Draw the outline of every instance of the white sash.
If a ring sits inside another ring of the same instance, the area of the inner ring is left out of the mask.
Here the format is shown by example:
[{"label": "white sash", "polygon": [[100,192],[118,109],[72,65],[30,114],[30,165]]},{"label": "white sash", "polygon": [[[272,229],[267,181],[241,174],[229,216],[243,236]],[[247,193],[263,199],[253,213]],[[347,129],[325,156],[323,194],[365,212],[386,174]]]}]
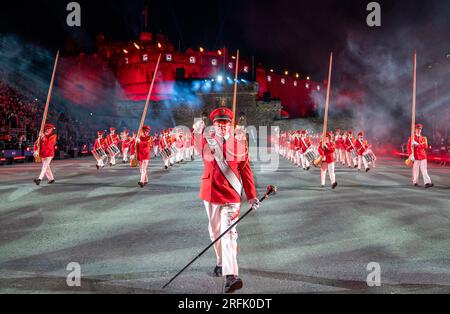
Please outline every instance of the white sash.
[{"label": "white sash", "polygon": [[231,168],[228,163],[223,157],[223,153],[222,149],[216,140],[212,138],[205,137],[208,145],[211,151],[214,152],[214,157],[222,173],[227,180],[240,197],[242,196],[242,192],[243,188],[241,182]]}]

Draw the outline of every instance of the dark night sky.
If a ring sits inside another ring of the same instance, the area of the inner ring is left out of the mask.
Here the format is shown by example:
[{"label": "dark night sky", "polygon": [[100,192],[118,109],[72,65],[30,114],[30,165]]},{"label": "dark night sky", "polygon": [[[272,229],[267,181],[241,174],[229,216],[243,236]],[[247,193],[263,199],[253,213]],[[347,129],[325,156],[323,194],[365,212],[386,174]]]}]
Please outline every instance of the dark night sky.
[{"label": "dark night sky", "polygon": [[177,48],[180,39],[183,48],[203,46],[209,49],[216,49],[225,45],[233,49],[240,48],[246,56],[254,55],[267,67],[274,67],[279,70],[288,69],[322,77],[326,70],[327,56],[330,50],[338,52],[345,50],[346,40],[349,34],[355,33],[378,44],[401,28],[419,28],[424,26],[444,32],[439,41],[449,41],[448,31],[450,22],[434,24],[434,14],[450,16],[448,1],[443,0],[423,1],[403,0],[378,1],[382,7],[382,27],[377,29],[369,28],[366,24],[367,11],[365,6],[371,1],[351,0],[318,0],[314,1],[292,0],[239,0],[196,0],[186,1],[168,0],[162,1],[128,0],[106,1],[100,0],[78,1],[82,7],[82,27],[76,30],[68,28],[65,24],[66,14],[65,7],[70,0],[48,0],[28,1],[14,0],[9,5],[1,4],[0,17],[0,32],[18,34],[26,39],[50,49],[63,48],[68,37],[74,38],[87,52],[93,50],[95,35],[103,30],[108,40],[131,40],[138,36],[143,27],[143,19],[141,13],[147,3],[149,7],[149,29],[153,32],[161,31],[167,35]]}]

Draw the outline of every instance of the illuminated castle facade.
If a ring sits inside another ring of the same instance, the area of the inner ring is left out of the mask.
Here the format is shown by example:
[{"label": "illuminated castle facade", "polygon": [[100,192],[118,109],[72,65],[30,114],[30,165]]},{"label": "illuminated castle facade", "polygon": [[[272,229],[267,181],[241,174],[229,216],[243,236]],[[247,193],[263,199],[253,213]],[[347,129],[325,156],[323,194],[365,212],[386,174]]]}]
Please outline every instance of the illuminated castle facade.
[{"label": "illuminated castle facade", "polygon": [[[166,105],[175,103],[173,117],[199,116],[199,112],[207,111],[221,105],[231,105],[236,63],[236,55],[225,48],[215,51],[207,51],[202,48],[196,50],[190,49],[183,52],[177,51],[172,44],[161,35],[154,36],[149,33],[142,33],[138,41],[124,42],[107,42],[102,34],[97,37],[98,52],[93,55],[83,55],[65,58],[62,63],[62,76],[59,81],[64,98],[79,105],[90,107],[107,102],[116,108],[117,116],[128,115],[138,112],[146,98],[158,57],[161,53],[161,62],[156,78],[156,83],[152,99],[155,110],[170,110]],[[312,81],[308,78],[287,72],[279,74],[270,69],[266,69],[261,66],[255,66],[252,59],[241,55],[239,59],[238,111],[249,119],[260,122],[287,118],[308,117],[314,115],[317,110],[313,100],[315,95],[323,93],[324,89],[323,85]],[[184,109],[192,112],[183,112]]]}]

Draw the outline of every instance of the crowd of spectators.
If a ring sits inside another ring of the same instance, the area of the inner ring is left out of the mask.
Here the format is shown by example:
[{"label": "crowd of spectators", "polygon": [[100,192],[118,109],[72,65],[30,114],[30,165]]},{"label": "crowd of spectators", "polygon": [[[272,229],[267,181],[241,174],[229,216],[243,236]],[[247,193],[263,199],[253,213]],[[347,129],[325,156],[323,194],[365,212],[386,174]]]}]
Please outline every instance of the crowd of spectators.
[{"label": "crowd of spectators", "polygon": [[[28,147],[32,147],[37,138],[39,130],[41,125],[45,104],[38,100],[23,95],[0,80],[0,150],[24,150]],[[57,111],[54,106],[50,106],[47,121],[56,125],[59,139],[58,144],[59,150],[64,151],[79,149],[86,143],[92,132],[87,122],[86,125],[81,121],[72,118],[63,113]]]}]

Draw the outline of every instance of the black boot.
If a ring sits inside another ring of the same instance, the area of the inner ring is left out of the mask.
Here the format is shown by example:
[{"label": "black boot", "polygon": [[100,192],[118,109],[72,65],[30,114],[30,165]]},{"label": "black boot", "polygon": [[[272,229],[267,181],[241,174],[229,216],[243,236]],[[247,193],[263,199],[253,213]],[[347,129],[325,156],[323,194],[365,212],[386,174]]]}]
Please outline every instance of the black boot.
[{"label": "black boot", "polygon": [[144,183],[140,182],[137,184],[142,188],[144,188]]},{"label": "black boot", "polygon": [[49,185],[53,184],[57,181],[54,180],[52,180],[48,182]]},{"label": "black boot", "polygon": [[223,276],[222,267],[220,266],[216,266],[213,272],[214,277],[221,277]]},{"label": "black boot", "polygon": [[225,289],[225,293],[232,293],[243,288],[243,281],[237,276],[227,276],[226,280]]},{"label": "black boot", "polygon": [[434,184],[432,183],[428,184],[426,184],[425,187],[427,189],[434,187]]},{"label": "black boot", "polygon": [[338,185],[338,183],[336,182],[332,185],[332,189],[336,189],[336,188]]},{"label": "black boot", "polygon": [[366,172],[368,172],[372,169],[368,168],[367,167]]},{"label": "black boot", "polygon": [[42,180],[38,179],[35,179],[34,182],[37,186],[39,186]]}]

